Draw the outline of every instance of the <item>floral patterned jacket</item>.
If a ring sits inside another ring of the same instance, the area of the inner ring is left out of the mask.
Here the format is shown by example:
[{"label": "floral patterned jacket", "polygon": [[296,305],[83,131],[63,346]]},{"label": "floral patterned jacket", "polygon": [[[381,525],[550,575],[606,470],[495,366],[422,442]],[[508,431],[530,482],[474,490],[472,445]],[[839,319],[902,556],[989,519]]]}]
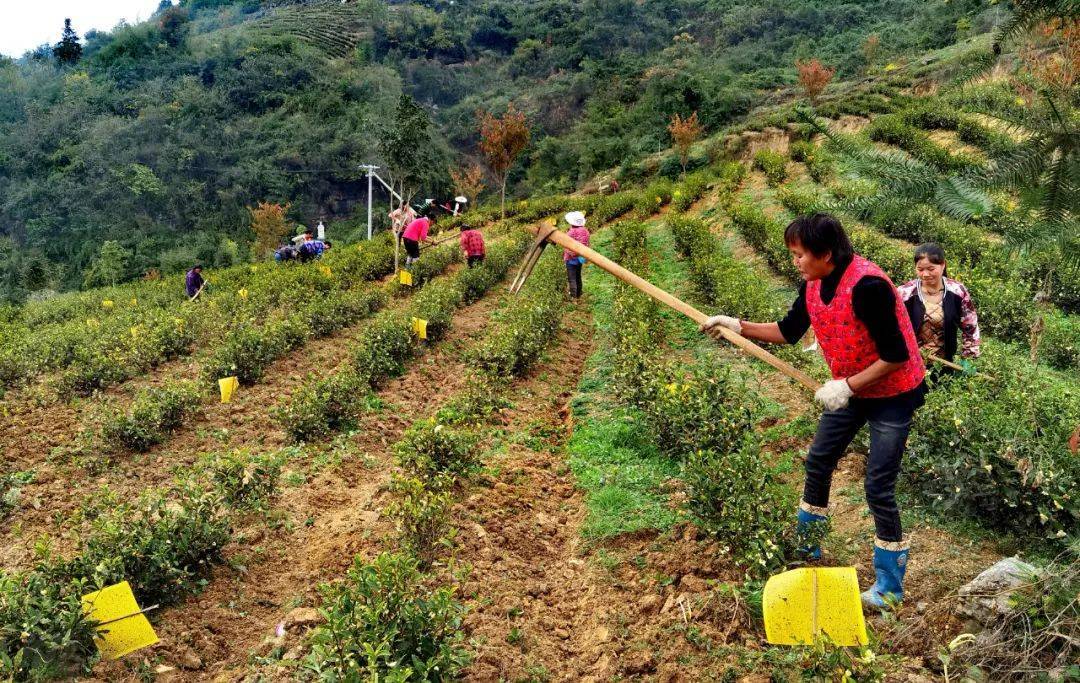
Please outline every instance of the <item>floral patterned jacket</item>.
[{"label": "floral patterned jacket", "polygon": [[[947,360],[951,360],[955,355],[956,347],[956,331],[959,330],[962,336],[961,357],[966,358],[977,358],[980,354],[981,337],[977,313],[971,295],[965,286],[960,282],[944,277],[945,295],[942,302],[944,312],[945,354]],[[923,323],[925,308],[922,300],[920,280],[916,279],[898,287],[898,291],[908,310],[914,330],[918,333]]]}]

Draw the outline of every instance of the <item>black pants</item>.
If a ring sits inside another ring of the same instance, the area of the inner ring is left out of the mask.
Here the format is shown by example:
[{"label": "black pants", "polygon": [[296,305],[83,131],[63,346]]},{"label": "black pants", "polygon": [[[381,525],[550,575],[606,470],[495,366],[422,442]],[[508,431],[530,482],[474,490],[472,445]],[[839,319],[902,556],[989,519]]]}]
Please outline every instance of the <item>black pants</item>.
[{"label": "black pants", "polygon": [[571,298],[580,298],[583,289],[581,273],[583,265],[575,261],[566,262],[567,275],[568,277],[569,291]]},{"label": "black pants", "polygon": [[419,244],[418,241],[407,238],[402,239],[407,256],[413,259],[419,258],[420,254]]},{"label": "black pants", "polygon": [[864,487],[867,501],[875,522],[877,537],[884,541],[897,542],[903,540],[901,520],[895,497],[895,487],[914,412],[923,403],[924,393],[920,390],[891,399],[852,399],[847,408],[823,413],[805,464],[806,479],[804,486],[803,500],[811,506],[827,508],[833,472],[850,443],[865,423],[870,425],[870,450],[867,460]]},{"label": "black pants", "polygon": [[467,264],[469,268],[473,268],[477,264],[482,264],[484,261],[484,255],[468,255],[467,258]]}]

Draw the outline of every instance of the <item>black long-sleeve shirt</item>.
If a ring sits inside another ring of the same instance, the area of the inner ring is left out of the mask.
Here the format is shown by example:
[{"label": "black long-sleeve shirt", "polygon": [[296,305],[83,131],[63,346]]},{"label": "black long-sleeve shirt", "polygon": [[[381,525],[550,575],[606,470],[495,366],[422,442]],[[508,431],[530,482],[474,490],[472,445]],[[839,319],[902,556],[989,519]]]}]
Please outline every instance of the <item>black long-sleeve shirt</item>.
[{"label": "black long-sleeve shirt", "polygon": [[[875,276],[864,276],[855,284],[852,294],[854,315],[866,326],[880,358],[886,362],[899,363],[907,361],[910,356],[896,314],[897,292],[886,280]],[[806,299],[806,282],[801,285],[798,297],[785,317],[778,324],[781,332],[788,344],[793,344],[803,337],[811,325]],[[840,281],[849,264],[844,264],[821,280],[821,297],[824,304],[829,304],[835,296]]]}]

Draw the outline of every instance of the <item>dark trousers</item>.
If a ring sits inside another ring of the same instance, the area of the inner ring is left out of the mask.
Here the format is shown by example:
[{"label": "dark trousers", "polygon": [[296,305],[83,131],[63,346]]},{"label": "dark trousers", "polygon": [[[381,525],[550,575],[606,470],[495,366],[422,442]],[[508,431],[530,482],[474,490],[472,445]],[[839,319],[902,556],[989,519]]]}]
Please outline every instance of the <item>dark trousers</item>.
[{"label": "dark trousers", "polygon": [[468,255],[467,258],[467,262],[468,268],[472,268],[478,264],[482,264],[484,260],[484,255]]},{"label": "dark trousers", "polygon": [[407,238],[402,239],[406,253],[410,258],[415,259],[419,258],[420,252],[419,243],[415,240]]},{"label": "dark trousers", "polygon": [[865,423],[870,425],[870,449],[867,460],[864,486],[867,501],[875,522],[877,537],[884,541],[897,542],[903,540],[901,521],[895,497],[895,487],[914,412],[922,403],[922,393],[916,396],[906,395],[892,399],[852,399],[849,406],[840,410],[823,412],[805,464],[806,477],[804,487],[803,500],[810,505],[823,508],[828,505],[833,472],[850,443]]},{"label": "dark trousers", "polygon": [[575,262],[566,262],[566,266],[569,286],[569,291],[571,298],[580,298],[583,290],[581,273],[582,271],[582,264]]}]

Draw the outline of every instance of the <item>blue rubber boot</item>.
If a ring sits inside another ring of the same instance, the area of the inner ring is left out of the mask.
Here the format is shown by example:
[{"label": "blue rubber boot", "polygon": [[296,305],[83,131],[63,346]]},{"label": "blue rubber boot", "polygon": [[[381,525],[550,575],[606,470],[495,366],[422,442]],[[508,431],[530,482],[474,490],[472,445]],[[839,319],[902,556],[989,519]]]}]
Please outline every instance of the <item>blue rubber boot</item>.
[{"label": "blue rubber boot", "polygon": [[888,542],[876,538],[875,542],[873,563],[876,575],[876,583],[860,595],[864,607],[881,609],[891,605],[899,604],[903,598],[903,584],[909,553],[908,541]]},{"label": "blue rubber boot", "polygon": [[797,516],[797,535],[800,541],[816,536],[815,541],[802,546],[797,549],[798,555],[803,559],[810,561],[819,560],[822,555],[820,544],[820,536],[816,535],[815,531],[827,523],[827,508],[813,506],[801,501]]}]

